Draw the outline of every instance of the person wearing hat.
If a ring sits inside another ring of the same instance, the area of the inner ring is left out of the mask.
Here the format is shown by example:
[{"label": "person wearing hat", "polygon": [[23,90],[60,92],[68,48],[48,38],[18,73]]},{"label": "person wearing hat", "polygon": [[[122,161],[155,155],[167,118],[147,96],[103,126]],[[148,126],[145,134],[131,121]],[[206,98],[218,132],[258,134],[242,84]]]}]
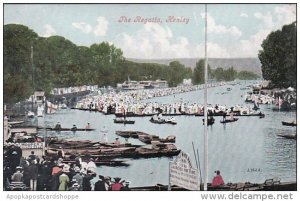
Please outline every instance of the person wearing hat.
[{"label": "person wearing hat", "polygon": [[31,151],[31,153],[28,157],[28,160],[31,161],[35,160],[37,157],[34,152],[35,151]]},{"label": "person wearing hat", "polygon": [[76,131],[77,129],[77,125],[76,127],[75,123],[71,129],[71,131]]},{"label": "person wearing hat", "polygon": [[11,181],[14,182],[23,182],[23,177],[22,170],[23,168],[19,166],[17,168],[16,166],[16,171],[12,176]]},{"label": "person wearing hat", "polygon": [[70,182],[69,178],[67,174],[67,173],[71,172],[69,171],[69,167],[68,165],[64,165],[63,170],[62,168],[62,173],[59,177],[59,189],[57,190],[62,191],[66,191],[67,189],[68,183]]},{"label": "person wearing hat", "polygon": [[57,191],[59,188],[60,184],[59,177],[61,176],[64,165],[65,164],[61,163],[59,164],[55,164],[52,170],[52,177],[51,182],[52,180],[51,188],[53,191]]},{"label": "person wearing hat", "polygon": [[130,182],[129,181],[125,181],[125,186],[121,187],[121,191],[131,191],[131,189],[129,187]]},{"label": "person wearing hat", "polygon": [[63,159],[65,156],[65,154],[63,149],[60,145],[58,152],[57,150],[57,156],[58,160],[64,161],[63,160]]},{"label": "person wearing hat", "polygon": [[28,172],[30,181],[30,187],[32,191],[36,191],[37,185],[38,172],[38,168],[35,163],[36,162],[32,161],[31,162],[28,168]]},{"label": "person wearing hat", "polygon": [[52,189],[50,187],[50,183],[52,182],[48,182],[51,180],[51,176],[52,170],[50,164],[50,162],[45,159],[43,162],[41,167],[40,180],[42,188],[42,190],[48,190]]},{"label": "person wearing hat", "polygon": [[224,185],[224,181],[221,175],[220,176],[220,171],[218,170],[214,172],[216,173],[216,175],[213,179],[212,183],[212,187],[216,187],[222,185]]},{"label": "person wearing hat", "polygon": [[[75,179],[74,178],[72,179],[69,177],[70,181],[68,185],[69,188],[71,188],[73,186],[73,184],[77,183],[78,184],[76,179]],[[79,185],[78,185],[79,186]]]},{"label": "person wearing hat", "polygon": [[95,184],[94,191],[106,191],[105,185],[105,181],[104,176],[100,175],[99,174],[99,179]]},{"label": "person wearing hat", "polygon": [[120,145],[120,143],[119,138],[115,138],[114,144],[119,145]]},{"label": "person wearing hat", "polygon": [[115,183],[111,185],[112,191],[120,191],[123,186],[124,185],[120,182],[121,180],[121,178],[117,177],[113,179],[115,180],[114,181]]},{"label": "person wearing hat", "polygon": [[69,189],[69,191],[80,191],[80,185],[76,182],[73,184],[72,185]]},{"label": "person wearing hat", "polygon": [[60,122],[57,122],[56,126],[55,124],[54,130],[61,130],[61,126]]},{"label": "person wearing hat", "polygon": [[96,175],[97,174],[89,170],[87,170],[87,174],[83,177],[82,187],[83,191],[91,191],[92,189],[91,185],[91,181]]},{"label": "person wearing hat", "polygon": [[80,172],[80,168],[77,166],[74,168],[75,174],[73,177],[73,180],[74,178],[79,186],[79,190],[82,190],[82,187],[83,177]]},{"label": "person wearing hat", "polygon": [[89,162],[86,167],[86,169],[91,171],[94,172],[95,172],[96,168],[96,165],[93,158],[90,158]]},{"label": "person wearing hat", "polygon": [[52,176],[56,175],[58,173],[62,170],[64,165],[62,164],[64,163],[59,163],[61,164],[56,164],[52,169]]},{"label": "person wearing hat", "polygon": [[105,187],[106,191],[111,191],[111,177],[107,176],[108,177],[104,177],[105,185]]},{"label": "person wearing hat", "polygon": [[86,127],[84,128],[87,129],[91,129],[91,127],[90,123],[87,123]]}]

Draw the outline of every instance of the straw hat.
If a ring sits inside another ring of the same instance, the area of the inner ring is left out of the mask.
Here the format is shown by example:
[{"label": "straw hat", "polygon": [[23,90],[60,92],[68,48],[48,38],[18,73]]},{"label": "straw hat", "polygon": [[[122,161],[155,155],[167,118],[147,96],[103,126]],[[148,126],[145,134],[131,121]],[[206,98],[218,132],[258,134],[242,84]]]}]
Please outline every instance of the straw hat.
[{"label": "straw hat", "polygon": [[75,183],[71,186],[74,187],[79,187],[79,184],[77,183]]}]

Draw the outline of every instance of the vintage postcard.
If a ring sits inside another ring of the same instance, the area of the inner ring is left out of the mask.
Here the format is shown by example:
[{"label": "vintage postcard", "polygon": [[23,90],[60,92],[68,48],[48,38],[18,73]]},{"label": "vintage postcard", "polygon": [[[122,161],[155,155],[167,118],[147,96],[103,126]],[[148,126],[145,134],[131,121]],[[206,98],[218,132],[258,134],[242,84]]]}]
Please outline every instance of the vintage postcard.
[{"label": "vintage postcard", "polygon": [[31,4],[3,3],[3,10],[3,168],[3,191],[72,191],[71,195],[76,195],[76,191],[288,191],[297,191],[297,12],[297,4],[74,4]]}]

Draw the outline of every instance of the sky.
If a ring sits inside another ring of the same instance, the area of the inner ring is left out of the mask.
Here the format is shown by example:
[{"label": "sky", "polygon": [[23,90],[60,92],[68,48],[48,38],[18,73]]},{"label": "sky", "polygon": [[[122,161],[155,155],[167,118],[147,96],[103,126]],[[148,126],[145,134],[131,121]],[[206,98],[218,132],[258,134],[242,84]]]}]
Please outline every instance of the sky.
[{"label": "sky", "polygon": [[[39,36],[48,37],[55,35],[63,36],[77,45],[88,46],[106,41],[122,49],[125,58],[152,59],[181,58],[198,58],[204,56],[205,31],[205,4],[4,4],[4,24],[22,24],[37,32]],[[219,58],[236,58],[257,57],[262,42],[270,32],[280,29],[284,25],[296,21],[296,4],[209,4],[207,8],[208,34],[208,57]]]}]

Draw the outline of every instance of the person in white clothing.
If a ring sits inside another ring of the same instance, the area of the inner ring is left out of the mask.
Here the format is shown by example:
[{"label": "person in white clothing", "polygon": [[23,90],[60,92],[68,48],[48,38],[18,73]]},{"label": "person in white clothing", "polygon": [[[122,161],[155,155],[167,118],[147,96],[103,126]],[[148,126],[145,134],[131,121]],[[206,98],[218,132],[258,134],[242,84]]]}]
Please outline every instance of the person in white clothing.
[{"label": "person in white clothing", "polygon": [[97,171],[96,170],[96,165],[93,158],[90,158],[90,160],[86,167],[88,171],[89,170],[93,172]]}]

